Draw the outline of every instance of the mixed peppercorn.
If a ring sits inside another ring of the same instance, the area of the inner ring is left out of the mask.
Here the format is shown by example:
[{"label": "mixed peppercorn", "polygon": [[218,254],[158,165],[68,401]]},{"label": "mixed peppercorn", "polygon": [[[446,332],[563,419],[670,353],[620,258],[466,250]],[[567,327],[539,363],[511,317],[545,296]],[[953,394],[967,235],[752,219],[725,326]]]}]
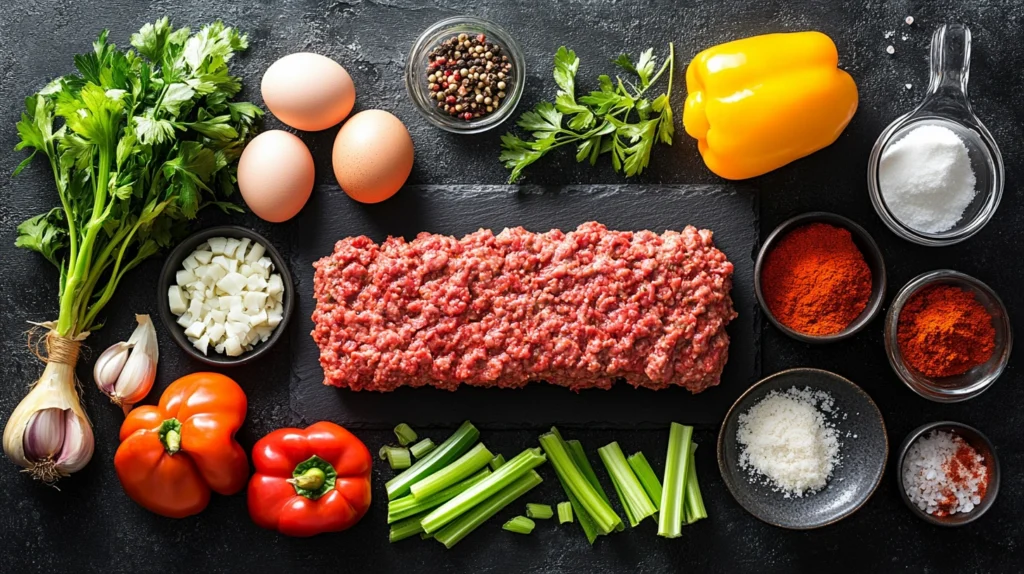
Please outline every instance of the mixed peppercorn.
[{"label": "mixed peppercorn", "polygon": [[427,71],[428,87],[440,110],[452,116],[469,121],[481,118],[497,110],[504,99],[510,86],[513,62],[499,45],[488,41],[484,34],[472,35],[463,33],[444,40],[429,53]]}]

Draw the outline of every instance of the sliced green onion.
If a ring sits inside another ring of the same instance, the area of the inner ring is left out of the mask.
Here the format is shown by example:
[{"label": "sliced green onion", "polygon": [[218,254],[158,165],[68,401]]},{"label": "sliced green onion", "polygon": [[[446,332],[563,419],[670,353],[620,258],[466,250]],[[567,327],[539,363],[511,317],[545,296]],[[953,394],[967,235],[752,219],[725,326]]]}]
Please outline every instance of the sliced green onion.
[{"label": "sliced green onion", "polygon": [[698,482],[695,465],[695,452],[698,445],[694,444],[691,446],[688,476],[686,483],[686,492],[685,496],[687,513],[686,511],[687,525],[708,517],[703,501]]},{"label": "sliced green onion", "polygon": [[526,503],[526,517],[533,519],[550,519],[554,514],[552,507],[550,505],[534,503]]},{"label": "sliced green onion", "polygon": [[416,441],[417,439],[417,434],[407,423],[401,423],[394,428],[394,432],[401,446],[406,446]]},{"label": "sliced green onion", "polygon": [[628,457],[627,461],[636,476],[639,480],[652,503],[658,508],[660,504],[662,495],[662,486],[660,481],[645,457],[642,452],[638,452]]},{"label": "sliced green onion", "polygon": [[408,469],[411,464],[411,458],[409,450],[407,448],[397,447],[391,447],[386,454],[388,463],[393,470],[399,470]]},{"label": "sliced green onion", "polygon": [[552,465],[571,493],[577,498],[581,506],[593,520],[598,534],[607,534],[614,530],[621,523],[621,519],[581,472],[567,446],[555,427],[550,432],[540,436],[539,441],[542,447],[547,454]]},{"label": "sliced green onion", "polygon": [[492,470],[496,470],[506,462],[506,461],[503,455],[499,453],[495,456],[493,458],[489,463]]},{"label": "sliced green onion", "polygon": [[534,521],[527,517],[521,516],[516,516],[505,523],[501,529],[519,534],[531,534],[536,525]]},{"label": "sliced green onion", "polygon": [[385,485],[388,499],[392,500],[409,493],[411,485],[419,481],[447,465],[456,459],[469,449],[479,439],[479,431],[467,420],[442,444],[419,460],[404,472],[388,481]]},{"label": "sliced green onion", "polygon": [[[611,508],[611,502],[609,497],[600,483],[581,443],[577,440],[572,440],[568,441],[563,441],[571,453],[576,464],[588,481],[606,504]],[[620,519],[615,529],[616,532],[624,531],[625,525]]]},{"label": "sliced green onion", "polygon": [[423,532],[421,523],[422,515],[417,515],[406,518],[391,525],[389,533],[389,541],[392,543],[408,538]]},{"label": "sliced green onion", "polygon": [[657,509],[650,500],[642,485],[629,465],[618,443],[614,442],[598,449],[599,455],[606,468],[629,518],[631,526],[635,527],[642,520],[656,513]]},{"label": "sliced green onion", "polygon": [[573,510],[572,503],[568,501],[557,503],[557,512],[559,523],[562,524],[573,522]]},{"label": "sliced green onion", "polygon": [[461,481],[486,466],[493,456],[483,443],[479,443],[457,460],[414,484],[410,488],[412,495],[417,498],[424,498],[441,491]]},{"label": "sliced green onion", "polygon": [[418,460],[428,453],[434,450],[436,446],[430,438],[425,438],[410,447],[411,454]]},{"label": "sliced green onion", "polygon": [[422,520],[425,532],[436,532],[457,518],[485,500],[494,495],[530,471],[544,462],[546,458],[539,448],[527,449],[490,474],[481,481],[434,510]]},{"label": "sliced green onion", "polygon": [[543,478],[534,470],[530,470],[507,486],[489,498],[478,504],[469,511],[463,514],[443,528],[435,533],[435,538],[447,548],[451,548],[457,543],[491,517],[541,483]]},{"label": "sliced green onion", "polygon": [[690,448],[692,441],[693,427],[679,424],[673,422],[670,427],[669,439],[663,484],[663,491],[660,507],[658,536],[673,538],[681,536],[681,528],[684,518],[684,495],[686,478],[689,472]]},{"label": "sliced green onion", "polygon": [[433,495],[423,498],[417,498],[410,494],[388,502],[388,515],[387,522],[390,524],[402,519],[431,510],[453,498],[490,474],[489,469],[484,469],[474,475]]}]

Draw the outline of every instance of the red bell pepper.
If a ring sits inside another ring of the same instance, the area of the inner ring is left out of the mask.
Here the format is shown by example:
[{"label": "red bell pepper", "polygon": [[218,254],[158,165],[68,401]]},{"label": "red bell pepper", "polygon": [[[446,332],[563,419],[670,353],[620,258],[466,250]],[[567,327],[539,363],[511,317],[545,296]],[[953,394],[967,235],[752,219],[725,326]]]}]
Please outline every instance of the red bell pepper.
[{"label": "red bell pepper", "polygon": [[325,532],[343,531],[356,523],[365,515],[371,501],[371,476],[372,456],[364,444],[347,430],[336,424],[324,421],[313,424],[305,429],[285,428],[272,432],[257,442],[252,455],[255,472],[249,483],[247,497],[250,516],[257,525],[289,536],[306,537]]}]

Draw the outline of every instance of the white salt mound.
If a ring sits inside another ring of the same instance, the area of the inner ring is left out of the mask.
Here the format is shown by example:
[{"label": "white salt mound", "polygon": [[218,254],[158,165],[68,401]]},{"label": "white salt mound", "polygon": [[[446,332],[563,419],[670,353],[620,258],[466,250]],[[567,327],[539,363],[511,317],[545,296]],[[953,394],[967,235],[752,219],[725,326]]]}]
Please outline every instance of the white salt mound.
[{"label": "white salt mound", "polygon": [[839,462],[840,442],[834,427],[824,413],[834,413],[834,401],[828,392],[794,388],[782,392],[772,391],[738,418],[737,440],[741,447],[739,463],[744,468],[766,477],[771,484],[788,498],[792,496],[800,497],[824,488]]},{"label": "white salt mound", "polygon": [[[906,491],[912,503],[929,514],[936,514],[940,509],[940,505],[948,509],[948,514],[969,513],[981,502],[980,489],[982,482],[987,481],[987,475],[975,476],[966,473],[962,485],[950,479],[947,471],[958,449],[967,444],[961,437],[945,431],[935,431],[913,442],[905,457],[902,480]],[[984,458],[972,449],[976,462],[980,465],[984,463]]]},{"label": "white salt mound", "polygon": [[953,228],[975,196],[976,177],[971,165],[968,150],[963,141],[949,128],[936,125],[925,125],[912,130],[899,140],[888,146],[880,159],[879,172],[879,185],[884,202],[896,218],[909,227],[926,233],[940,233]]}]

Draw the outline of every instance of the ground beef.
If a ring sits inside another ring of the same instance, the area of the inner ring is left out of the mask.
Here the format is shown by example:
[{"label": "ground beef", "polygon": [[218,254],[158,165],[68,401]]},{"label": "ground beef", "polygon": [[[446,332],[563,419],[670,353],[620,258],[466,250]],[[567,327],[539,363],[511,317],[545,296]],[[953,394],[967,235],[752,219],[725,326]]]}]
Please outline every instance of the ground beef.
[{"label": "ground beef", "polygon": [[610,387],[617,379],[656,390],[679,384],[695,393],[717,384],[727,359],[729,340],[724,327],[736,316],[730,296],[733,266],[713,244],[712,232],[691,227],[666,233],[612,231],[593,221],[568,232],[533,233],[521,228],[507,229],[496,235],[484,229],[461,238],[422,233],[413,242],[391,237],[380,245],[364,236],[339,240],[333,254],[315,263],[314,291],[317,302],[312,335],[320,349],[325,384],[357,390],[389,391],[401,386],[433,386],[454,391],[461,384],[518,388],[530,381],[545,381],[574,389]]}]

